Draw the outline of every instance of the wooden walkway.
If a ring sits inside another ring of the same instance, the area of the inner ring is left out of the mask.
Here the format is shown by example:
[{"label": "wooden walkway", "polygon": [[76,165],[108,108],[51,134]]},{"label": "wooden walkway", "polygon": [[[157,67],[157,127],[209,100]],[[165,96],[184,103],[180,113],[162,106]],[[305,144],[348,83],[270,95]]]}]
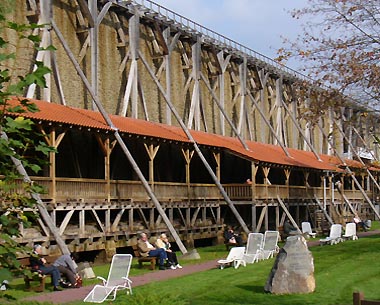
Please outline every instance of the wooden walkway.
[{"label": "wooden walkway", "polygon": [[[184,266],[183,269],[169,270],[161,270],[153,271],[139,276],[129,277],[132,281],[132,288],[150,283],[152,282],[174,278],[198,272],[209,270],[217,267],[217,260],[213,260],[204,263]],[[76,289],[68,289],[56,292],[49,292],[32,296],[25,299],[24,300],[43,302],[50,302],[53,304],[63,304],[76,301],[83,300],[93,287],[92,285]],[[359,232],[357,236],[362,237],[380,234],[380,229],[375,231],[363,232]],[[308,240],[308,246],[310,247],[319,245],[319,238]]]}]

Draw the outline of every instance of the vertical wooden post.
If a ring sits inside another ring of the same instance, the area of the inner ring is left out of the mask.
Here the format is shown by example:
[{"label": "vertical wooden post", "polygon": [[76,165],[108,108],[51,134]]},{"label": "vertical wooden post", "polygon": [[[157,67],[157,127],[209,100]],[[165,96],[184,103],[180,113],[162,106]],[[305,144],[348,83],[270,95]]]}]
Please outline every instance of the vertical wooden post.
[{"label": "vertical wooden post", "polygon": [[111,210],[108,208],[105,212],[105,232],[110,232],[111,230]]},{"label": "vertical wooden post", "polygon": [[255,203],[252,203],[251,209],[252,213],[252,226],[251,228],[252,232],[257,232],[257,208]]},{"label": "vertical wooden post", "polygon": [[106,138],[104,142],[103,142],[102,138],[98,135],[96,135],[96,138],[98,142],[100,148],[103,154],[104,160],[104,175],[106,184],[105,185],[105,192],[107,199],[108,202],[110,202],[112,196],[111,195],[110,174],[110,156],[113,149],[115,147],[116,141],[113,141],[111,144],[109,138]]},{"label": "vertical wooden post", "polygon": [[144,145],[149,157],[149,183],[151,186],[152,190],[154,190],[154,160],[160,146],[158,146],[154,147],[152,143],[148,145],[144,143]]},{"label": "vertical wooden post", "polygon": [[169,219],[173,224],[174,218],[174,210],[171,206],[169,209]]},{"label": "vertical wooden post", "polygon": [[353,305],[361,305],[361,300],[365,299],[364,298],[364,294],[361,292],[354,292],[353,295]]},{"label": "vertical wooden post", "polygon": [[287,169],[285,169],[284,172],[286,178],[285,182],[287,194],[287,197],[289,200],[290,196],[290,189],[289,180],[291,172],[291,170]]},{"label": "vertical wooden post", "polygon": [[129,211],[129,225],[128,223],[129,229],[132,233],[133,232],[134,222],[134,210],[132,207]]},{"label": "vertical wooden post", "polygon": [[258,165],[257,167],[254,162],[251,162],[251,197],[252,205],[251,209],[252,213],[251,222],[251,228],[252,232],[256,232],[257,222],[257,216],[256,197],[256,177],[258,169]]},{"label": "vertical wooden post", "polygon": [[155,228],[154,213],[155,209],[153,208],[151,208],[150,211],[149,224],[150,230],[154,230]]},{"label": "vertical wooden post", "polygon": [[79,213],[79,233],[82,235],[86,234],[85,233],[85,210],[81,210]]},{"label": "vertical wooden post", "polygon": [[110,140],[111,139],[107,138],[104,145],[105,149],[104,164],[105,175],[106,185],[106,189],[107,201],[110,202],[111,198],[110,176],[110,156],[111,152],[110,145]]},{"label": "vertical wooden post", "polygon": [[[90,27],[90,36],[91,44],[90,42],[91,50],[91,76],[92,88],[96,95],[98,95],[98,33],[99,27],[97,23],[98,22],[95,22],[93,27]],[[93,20],[97,20],[98,14],[98,10],[97,1],[93,0],[89,0],[88,3],[89,10],[91,14]],[[97,109],[95,102],[93,100],[92,107],[93,110]]]},{"label": "vertical wooden post", "polygon": [[190,207],[186,209],[186,225],[188,228],[191,227],[191,210],[190,210],[191,208]]},{"label": "vertical wooden post", "polygon": [[[56,163],[55,152],[50,152],[49,155],[50,166],[49,169],[50,173],[49,173],[51,181],[50,194],[53,203],[56,203]],[[50,133],[50,146],[56,148],[56,144],[55,137],[56,139],[55,129],[53,128]]]},{"label": "vertical wooden post", "polygon": [[185,149],[182,149],[182,153],[184,157],[186,163],[185,167],[186,175],[187,193],[187,196],[190,200],[190,163],[194,153],[194,151],[189,152],[191,151],[189,149],[183,150]]},{"label": "vertical wooden post", "polygon": [[220,153],[213,153],[214,158],[216,162],[216,175],[218,180],[220,181],[220,177],[221,179],[220,175],[221,171],[220,173]]},{"label": "vertical wooden post", "polygon": [[256,177],[258,169],[254,162],[251,162],[251,196],[252,202],[254,202],[256,197]]},{"label": "vertical wooden post", "polygon": [[280,209],[279,204],[277,204],[275,209],[277,210],[275,210],[276,216],[276,221],[275,219],[276,225],[276,230],[278,230],[278,228],[280,225]]},{"label": "vertical wooden post", "polygon": [[[172,48],[168,47],[168,54],[164,55],[165,64],[166,80],[166,93],[169,101],[171,101],[171,87],[172,83],[171,76],[171,60]],[[163,31],[163,35],[166,45],[170,45],[170,41],[169,40],[171,31],[169,26]],[[171,111],[168,105],[166,105],[166,124],[170,125],[172,124],[171,119]]]}]

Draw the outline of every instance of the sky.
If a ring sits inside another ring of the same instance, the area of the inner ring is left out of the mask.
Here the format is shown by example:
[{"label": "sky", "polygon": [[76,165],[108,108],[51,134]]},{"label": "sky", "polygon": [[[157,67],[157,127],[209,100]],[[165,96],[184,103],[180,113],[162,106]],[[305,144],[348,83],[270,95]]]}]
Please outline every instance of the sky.
[{"label": "sky", "polygon": [[[165,7],[198,23],[207,28],[225,36],[268,57],[273,58],[277,57],[277,50],[283,46],[283,37],[293,40],[301,33],[301,21],[292,18],[290,13],[293,9],[305,7],[307,4],[307,0],[206,0],[154,0],[154,2]],[[286,64],[291,68],[297,69],[298,65],[296,61],[291,61]]]}]

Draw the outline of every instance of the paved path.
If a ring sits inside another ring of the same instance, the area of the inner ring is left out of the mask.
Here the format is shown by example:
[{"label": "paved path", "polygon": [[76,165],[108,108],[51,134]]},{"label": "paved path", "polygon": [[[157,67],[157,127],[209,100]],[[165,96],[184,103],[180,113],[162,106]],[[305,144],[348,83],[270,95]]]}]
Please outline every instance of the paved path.
[{"label": "paved path", "polygon": [[[217,260],[216,260],[198,264],[185,266],[181,269],[171,270],[172,269],[164,270],[159,270],[150,272],[142,275],[130,277],[130,280],[132,280],[132,289],[137,286],[144,285],[148,283],[172,278],[179,277],[189,274],[203,271],[215,268],[217,265]],[[41,302],[50,302],[54,304],[63,304],[84,299],[86,295],[90,292],[94,285],[91,285],[76,289],[67,289],[62,291],[52,292],[45,293],[26,298],[25,300],[31,300]]]},{"label": "paved path", "polygon": [[[129,277],[132,281],[132,288],[137,286],[144,285],[148,283],[173,278],[180,277],[185,275],[203,271],[212,269],[217,266],[217,260],[213,260],[204,263],[184,266],[183,269],[154,271],[139,276]],[[83,300],[93,287],[92,285],[76,289],[68,289],[61,291],[44,293],[29,297],[24,300],[31,300],[41,302],[50,302],[54,304],[63,304],[75,301]],[[380,230],[375,230],[377,231],[361,232],[357,233],[359,237],[369,236],[373,235],[380,234]],[[319,238],[308,240],[309,247],[319,245]]]}]

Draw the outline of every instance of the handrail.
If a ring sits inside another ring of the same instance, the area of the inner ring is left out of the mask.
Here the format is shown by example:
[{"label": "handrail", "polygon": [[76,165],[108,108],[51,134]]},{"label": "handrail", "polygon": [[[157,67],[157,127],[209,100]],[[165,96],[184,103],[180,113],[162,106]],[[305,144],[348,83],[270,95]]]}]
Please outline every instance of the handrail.
[{"label": "handrail", "polygon": [[[166,19],[182,25],[196,34],[200,34],[203,38],[207,38],[216,43],[221,43],[224,48],[243,53],[245,55],[252,58],[255,63],[259,67],[264,64],[269,65],[273,68],[284,74],[285,73],[295,78],[313,83],[314,79],[291,68],[274,60],[273,59],[239,43],[200,24],[194,21],[150,0],[130,0],[130,2],[150,10],[156,13],[160,16]],[[363,104],[352,97],[346,96],[347,100],[359,107],[363,107],[368,111],[374,111],[374,108],[369,105]],[[327,87],[323,85],[319,85],[319,87],[327,89]]]},{"label": "handrail", "polygon": [[134,3],[144,7],[150,10],[167,19],[183,25],[189,29],[210,39],[223,44],[226,48],[230,48],[243,53],[255,59],[256,63],[260,66],[260,61],[261,61],[274,67],[275,68],[292,75],[293,76],[302,79],[312,81],[311,78],[301,73],[274,60],[269,57],[262,54],[233,40],[206,27],[205,27],[198,23],[169,9],[166,8],[150,0],[133,0]]}]

